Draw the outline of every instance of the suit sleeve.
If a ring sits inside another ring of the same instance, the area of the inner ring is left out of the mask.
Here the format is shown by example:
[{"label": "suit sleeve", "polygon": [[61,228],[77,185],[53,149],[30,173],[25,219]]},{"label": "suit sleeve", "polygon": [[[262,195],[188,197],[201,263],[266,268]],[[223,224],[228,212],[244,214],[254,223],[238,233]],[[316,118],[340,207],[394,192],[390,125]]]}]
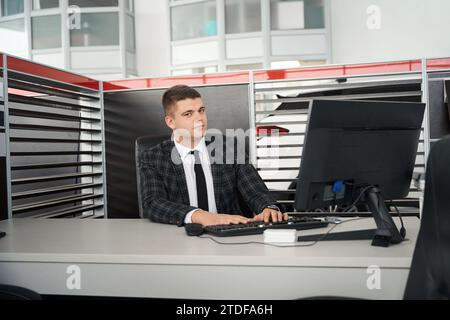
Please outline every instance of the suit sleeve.
[{"label": "suit sleeve", "polygon": [[141,198],[144,216],[148,217],[152,221],[162,223],[175,224],[181,227],[184,223],[184,220],[187,213],[197,208],[167,200],[168,199],[166,189],[163,182],[163,177],[160,173],[161,170],[157,170],[154,164],[147,160],[142,160],[139,164],[139,177],[141,186],[138,191]]},{"label": "suit sleeve", "polygon": [[245,163],[247,164],[241,164],[236,166],[236,176],[238,189],[242,196],[244,200],[248,205],[253,212],[257,214],[261,213],[267,206],[273,205],[277,205],[281,211],[285,211],[284,210],[283,206],[276,202],[274,198],[270,194],[264,182],[252,164]]}]

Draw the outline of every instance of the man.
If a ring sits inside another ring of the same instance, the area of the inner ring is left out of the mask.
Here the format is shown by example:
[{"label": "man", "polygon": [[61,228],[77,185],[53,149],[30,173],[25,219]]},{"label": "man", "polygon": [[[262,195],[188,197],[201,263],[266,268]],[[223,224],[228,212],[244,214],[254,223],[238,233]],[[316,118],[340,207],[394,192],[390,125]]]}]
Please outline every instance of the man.
[{"label": "man", "polygon": [[[184,85],[177,85],[167,90],[163,96],[162,102],[165,114],[165,123],[173,132],[173,140],[165,141],[147,151],[141,158],[139,165],[139,170],[142,192],[141,199],[144,212],[152,221],[180,225],[191,223],[198,223],[204,226],[222,224],[235,224],[261,221],[265,222],[287,220],[288,216],[280,211],[264,183],[253,166],[246,162],[241,164],[235,161],[231,164],[220,161],[212,161],[210,150],[212,144],[205,140],[207,128],[207,119],[206,110],[199,92],[192,88]],[[255,214],[253,218],[244,217],[239,202],[240,196]]]}]

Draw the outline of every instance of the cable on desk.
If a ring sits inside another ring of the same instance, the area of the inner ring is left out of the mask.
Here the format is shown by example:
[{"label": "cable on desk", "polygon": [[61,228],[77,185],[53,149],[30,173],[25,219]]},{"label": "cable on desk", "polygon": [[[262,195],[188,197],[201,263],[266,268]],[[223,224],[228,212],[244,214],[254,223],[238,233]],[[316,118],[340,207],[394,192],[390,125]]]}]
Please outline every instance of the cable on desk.
[{"label": "cable on desk", "polygon": [[356,219],[347,220],[342,222],[338,224],[333,225],[332,227],[317,240],[308,244],[285,245],[279,245],[271,243],[267,243],[258,241],[240,242],[224,242],[218,241],[215,237],[209,236],[200,236],[198,237],[211,240],[214,242],[218,244],[227,245],[238,245],[259,244],[281,248],[304,247],[311,247],[315,245],[322,240],[331,233],[331,231],[339,225],[353,221],[361,220],[362,219],[367,219],[365,218],[354,218]]}]

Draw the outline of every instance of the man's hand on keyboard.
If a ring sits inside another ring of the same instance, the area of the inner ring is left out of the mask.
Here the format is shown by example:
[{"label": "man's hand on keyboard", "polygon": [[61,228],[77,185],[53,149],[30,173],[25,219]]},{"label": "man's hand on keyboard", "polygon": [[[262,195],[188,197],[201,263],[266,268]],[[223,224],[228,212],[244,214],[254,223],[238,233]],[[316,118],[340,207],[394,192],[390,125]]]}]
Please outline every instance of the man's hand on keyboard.
[{"label": "man's hand on keyboard", "polygon": [[207,211],[200,210],[195,212],[192,216],[192,222],[201,224],[204,226],[217,225],[232,224],[247,223],[251,221],[250,219],[239,215],[220,214],[207,212]]},{"label": "man's hand on keyboard", "polygon": [[288,220],[288,215],[287,213],[283,213],[277,210],[269,208],[265,208],[262,213],[259,214],[250,220],[250,222],[252,222],[263,221],[264,223],[273,222],[277,222],[285,220]]}]

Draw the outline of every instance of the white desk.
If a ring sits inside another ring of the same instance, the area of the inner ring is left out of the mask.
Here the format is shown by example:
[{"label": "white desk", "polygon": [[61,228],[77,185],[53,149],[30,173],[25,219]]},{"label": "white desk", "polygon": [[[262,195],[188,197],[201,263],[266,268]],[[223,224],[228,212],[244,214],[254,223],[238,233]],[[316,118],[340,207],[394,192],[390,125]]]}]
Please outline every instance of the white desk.
[{"label": "white desk", "polygon": [[[259,244],[243,245],[219,245],[210,240],[186,236],[184,229],[169,225],[154,224],[146,220],[45,220],[17,219],[0,222],[0,230],[7,232],[7,236],[0,240],[0,283],[22,286],[43,294],[202,299],[291,299],[311,296],[326,295],[346,296],[377,299],[402,299],[419,226],[418,218],[404,218],[408,241],[385,248],[370,246],[370,241],[343,241],[321,242],[311,247],[276,248]],[[380,289],[368,290],[367,279],[372,275],[367,273],[367,268],[373,264],[381,268]],[[372,219],[364,219],[339,225],[334,232],[375,227]],[[75,275],[67,273],[68,267],[73,265],[80,267],[80,289],[67,289],[67,279]],[[242,237],[222,238],[221,241],[238,242],[253,240],[262,241],[263,235]],[[315,229],[298,233],[311,234],[325,231],[327,229]]]}]

